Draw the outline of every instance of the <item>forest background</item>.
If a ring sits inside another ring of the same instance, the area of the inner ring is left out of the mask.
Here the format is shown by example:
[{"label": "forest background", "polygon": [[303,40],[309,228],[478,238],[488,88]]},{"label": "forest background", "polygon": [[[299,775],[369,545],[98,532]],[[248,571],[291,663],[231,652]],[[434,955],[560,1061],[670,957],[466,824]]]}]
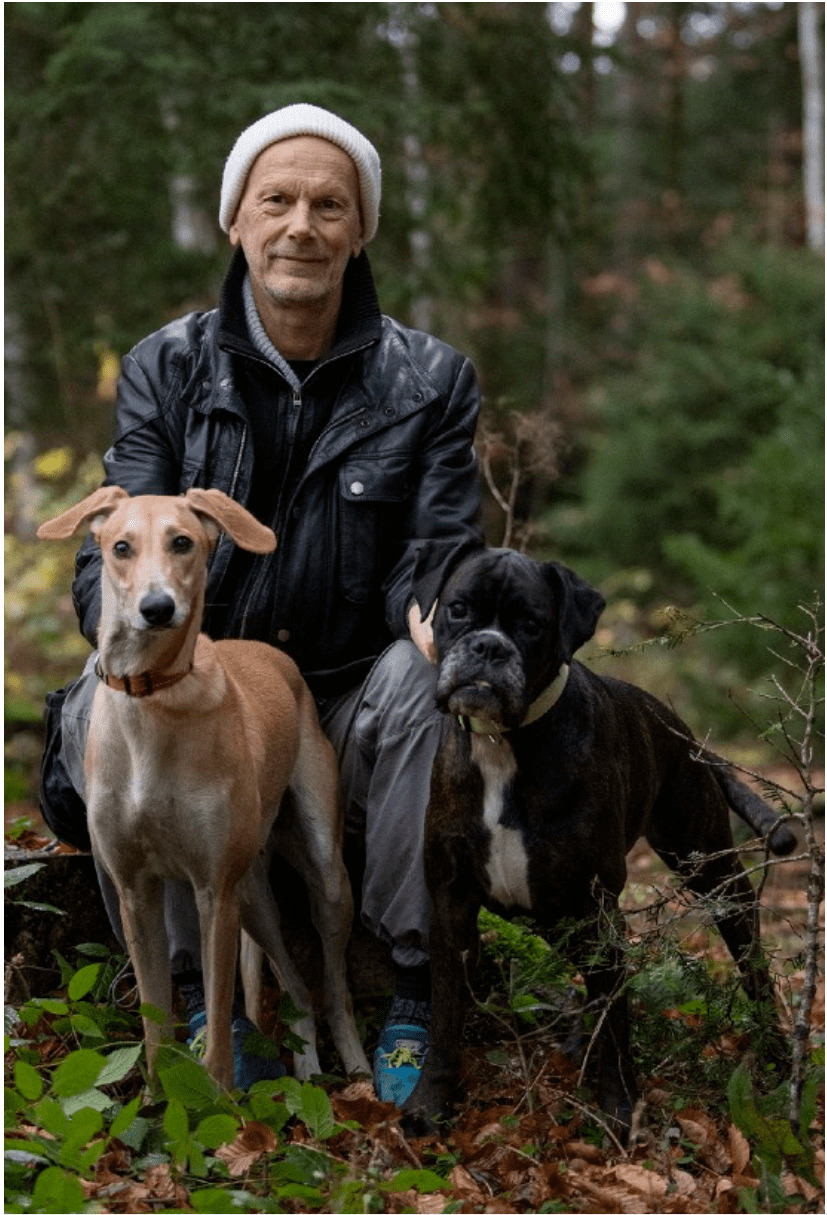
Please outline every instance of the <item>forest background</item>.
[{"label": "forest background", "polygon": [[438,334],[473,358],[483,388],[480,459],[487,481],[487,539],[567,562],[601,588],[610,601],[591,658],[599,670],[631,677],[673,702],[697,730],[752,758],[774,706],[763,696],[770,678],[796,679],[759,630],[742,624],[694,636],[678,649],[647,643],[687,631],[686,621],[768,616],[788,628],[802,628],[800,605],[816,603],[823,581],[823,4],[764,3],[156,4],[14,3],[5,5],[6,109],[6,795],[14,802],[35,796],[43,694],[76,674],[86,653],[71,607],[72,548],[36,544],[36,523],[98,485],[110,432],[119,360],[138,339],[185,311],[214,306],[229,256],[216,219],[223,161],[240,129],[270,109],[302,99],[332,108],[361,128],[382,153],[384,185],[380,231],[369,251],[385,312]]}]

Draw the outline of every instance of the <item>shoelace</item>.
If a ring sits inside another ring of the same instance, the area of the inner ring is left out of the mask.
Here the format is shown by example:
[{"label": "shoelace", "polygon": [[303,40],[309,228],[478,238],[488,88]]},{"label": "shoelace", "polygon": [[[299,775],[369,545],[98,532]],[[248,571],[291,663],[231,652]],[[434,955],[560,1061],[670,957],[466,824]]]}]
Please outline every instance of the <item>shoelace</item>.
[{"label": "shoelace", "polygon": [[410,1066],[420,1070],[422,1066],[422,1053],[420,1049],[399,1045],[392,1051],[383,1055],[388,1067],[396,1069],[405,1066]]}]

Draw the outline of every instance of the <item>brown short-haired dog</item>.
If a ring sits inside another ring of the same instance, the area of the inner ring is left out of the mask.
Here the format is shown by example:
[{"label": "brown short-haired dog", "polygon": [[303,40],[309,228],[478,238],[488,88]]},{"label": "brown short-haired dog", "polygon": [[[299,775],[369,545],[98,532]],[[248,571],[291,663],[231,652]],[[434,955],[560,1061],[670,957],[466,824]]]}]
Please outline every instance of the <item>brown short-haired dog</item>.
[{"label": "brown short-haired dog", "polygon": [[[267,953],[284,989],[307,1015],[294,1028],[309,1044],[296,1059],[297,1074],[305,1077],[319,1070],[309,995],[284,949],[263,853],[286,789],[293,795],[296,828],[291,857],[305,877],[324,950],[326,1013],[347,1071],[370,1071],[353,1020],[345,973],[345,949],[352,921],[352,897],[340,850],[342,831],[335,755],[320,727],[313,698],[292,660],[269,645],[250,641],[212,641],[200,632],[208,556],[221,531],[249,552],[268,552],[275,546],[274,534],[219,490],[192,489],[180,497],[146,495],[131,498],[119,487],[105,487],[37,530],[41,538],[60,539],[90,528],[103,553],[98,675],[85,759],[87,808],[93,852],[117,888],[125,934],[143,1002],[160,1007],[171,1020],[171,983],[163,914],[162,882],[172,877],[191,881],[199,910],[207,1015],[206,1069],[223,1087],[232,1085],[231,1013],[240,927]],[[162,1028],[144,1018],[148,1065],[152,1069]]]}]

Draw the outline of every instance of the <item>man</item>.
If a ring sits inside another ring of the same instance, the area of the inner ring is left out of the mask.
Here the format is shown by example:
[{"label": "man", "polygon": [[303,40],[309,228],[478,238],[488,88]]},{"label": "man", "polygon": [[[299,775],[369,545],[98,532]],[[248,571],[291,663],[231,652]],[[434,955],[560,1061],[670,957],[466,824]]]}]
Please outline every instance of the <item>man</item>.
[{"label": "man", "polygon": [[[422,837],[431,766],[441,726],[435,707],[430,630],[413,600],[412,579],[418,541],[440,541],[447,561],[460,544],[479,542],[477,468],[472,445],[479,395],[472,365],[449,347],[381,315],[364,247],[376,233],[381,187],[379,156],[368,140],[338,116],[313,106],[296,104],[267,115],[242,133],[225,164],[219,219],[235,252],[216,311],[186,315],[141,342],[124,359],[118,393],[115,442],[104,458],[107,480],[133,493],[182,493],[194,485],[219,488],[243,503],[278,535],[275,553],[252,556],[221,539],[210,567],[204,627],[211,636],[254,638],[282,647],[295,659],[317,698],[323,724],[339,755],[350,817],[364,828],[366,859],[361,917],[374,932],[390,943],[397,976],[396,994],[374,1058],[378,1095],[401,1105],[415,1084],[428,1039],[430,981],[427,961],[428,899],[422,868]],[[168,882],[165,901],[173,975],[186,999],[192,1036],[204,1025],[197,917],[190,888]],[[77,793],[83,795],[83,753],[94,682],[93,655],[62,707],[62,762]],[[74,598],[83,633],[94,644],[100,608],[100,553],[89,540],[78,553]],[[234,1022],[238,1083],[273,1073],[242,1050],[251,1025],[238,1015]],[[118,903],[105,874],[100,883],[114,923]]]}]

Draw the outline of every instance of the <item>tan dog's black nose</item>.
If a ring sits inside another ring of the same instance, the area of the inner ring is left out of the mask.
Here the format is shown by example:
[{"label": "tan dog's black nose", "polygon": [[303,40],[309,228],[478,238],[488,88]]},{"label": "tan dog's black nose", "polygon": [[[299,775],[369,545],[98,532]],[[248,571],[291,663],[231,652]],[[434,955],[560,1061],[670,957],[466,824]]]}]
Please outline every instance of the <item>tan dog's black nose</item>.
[{"label": "tan dog's black nose", "polygon": [[141,615],[151,627],[161,627],[167,625],[172,621],[175,611],[175,602],[168,593],[149,593],[140,600],[139,609]]}]

